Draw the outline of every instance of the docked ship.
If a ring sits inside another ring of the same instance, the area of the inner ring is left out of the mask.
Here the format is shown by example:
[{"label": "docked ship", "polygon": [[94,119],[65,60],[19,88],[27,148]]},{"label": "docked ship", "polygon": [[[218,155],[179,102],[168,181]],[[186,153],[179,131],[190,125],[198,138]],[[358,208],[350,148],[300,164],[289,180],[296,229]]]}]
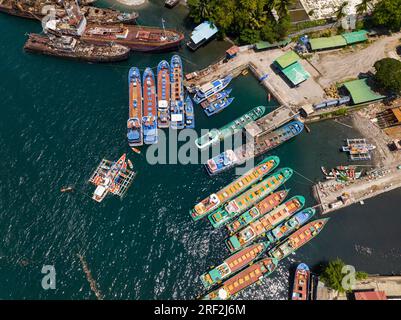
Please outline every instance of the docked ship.
[{"label": "docked ship", "polygon": [[207,106],[206,107],[204,110],[205,114],[209,117],[218,113],[222,111],[226,108],[233,102],[235,98],[233,97],[227,97],[220,99],[213,102]]},{"label": "docked ship", "polygon": [[223,280],[231,276],[239,271],[254,261],[261,257],[262,254],[266,251],[268,247],[268,243],[264,242],[261,242],[256,244],[251,245],[236,253],[231,255],[226,259],[221,264],[209,271],[201,275],[200,278],[204,287],[208,290],[215,285],[219,283]]},{"label": "docked ship", "polygon": [[158,128],[168,128],[170,124],[169,105],[170,107],[170,85],[171,87],[170,78],[170,66],[168,62],[163,60],[158,64],[157,73],[157,78],[158,78],[157,82],[158,88],[157,86],[158,102]]},{"label": "docked ship", "polygon": [[288,195],[289,190],[280,190],[268,196],[264,199],[259,202],[249,210],[242,214],[236,219],[232,222],[226,225],[227,228],[230,233],[234,233],[237,232],[252,222],[265,214],[269,212],[281,204]]},{"label": "docked ship", "polygon": [[[200,149],[204,149],[225,139],[239,132],[241,132],[246,125],[262,117],[265,112],[266,108],[265,106],[258,106],[249,111],[240,117],[229,123],[219,129],[213,129],[208,133],[202,136],[195,140],[196,146]],[[211,169],[210,172],[212,175],[214,170]],[[211,162],[210,167],[213,168],[213,164]]]},{"label": "docked ship", "polygon": [[199,88],[197,89],[193,99],[197,104],[199,104],[210,97],[226,88],[229,84],[233,78],[230,74],[224,78],[212,81],[212,82],[204,84]]},{"label": "docked ship", "polygon": [[88,25],[82,35],[82,40],[92,43],[117,43],[128,47],[134,51],[145,52],[161,52],[177,49],[184,38],[184,34],[173,30],[161,29],[153,27],[149,27],[133,25],[116,25],[104,26],[97,24],[88,24]]},{"label": "docked ship", "polygon": [[184,112],[184,98],[183,75],[183,68],[182,61],[179,55],[174,55],[171,60],[170,66],[171,70],[171,74],[170,78],[171,84],[171,102],[170,106],[171,122],[171,129],[183,129],[185,125]]},{"label": "docked ship", "polygon": [[278,263],[277,259],[266,258],[260,260],[249,266],[245,269],[227,280],[217,289],[209,293],[201,299],[205,300],[226,300],[230,299],[239,292],[266,277],[272,274],[276,268]]},{"label": "docked ship", "polygon": [[226,98],[229,96],[232,90],[231,88],[229,89],[223,90],[212,96],[207,99],[200,104],[203,109],[204,109],[208,106],[215,101]]},{"label": "docked ship", "polygon": [[324,218],[322,219],[318,219],[308,223],[293,233],[282,243],[276,247],[269,251],[269,256],[281,260],[285,258],[290,254],[294,252],[314,238],[320,233],[326,224],[329,220],[329,218]]},{"label": "docked ship", "polygon": [[25,51],[33,53],[38,53],[46,55],[90,62],[113,62],[127,60],[130,52],[129,49],[123,46],[115,44],[111,45],[106,44],[104,45],[94,45],[85,43],[75,38],[67,36],[63,36],[59,37],[50,35],[29,34],[28,38],[24,46]]},{"label": "docked ship", "polygon": [[309,300],[310,275],[310,270],[308,266],[304,263],[301,263],[297,266],[294,279],[292,294],[291,296],[291,300]]},{"label": "docked ship", "polygon": [[143,75],[143,119],[142,117],[143,124],[143,128],[144,144],[155,144],[158,142],[157,121],[157,108],[156,89],[155,78],[153,72],[150,68],[146,68]]},{"label": "docked ship", "polygon": [[293,170],[289,168],[283,168],[260,182],[247,191],[237,197],[229,202],[222,208],[217,209],[217,210],[209,215],[208,218],[214,228],[219,228],[233,218],[247,210],[281,186],[292,176]]},{"label": "docked ship", "polygon": [[194,112],[193,103],[189,95],[188,95],[185,100],[185,107],[184,105],[185,113],[185,127],[188,128],[195,128],[195,116]]},{"label": "docked ship", "polygon": [[190,214],[194,221],[197,221],[232,199],[252,186],[253,184],[262,179],[275,169],[280,164],[280,159],[274,155],[270,157],[267,157],[250,170],[217,192],[212,194],[197,204],[195,206],[190,212]]},{"label": "docked ship", "polygon": [[141,76],[138,68],[132,67],[129,71],[128,81],[129,89],[129,118],[127,122],[127,133],[128,143],[130,147],[134,147],[143,145],[142,118],[143,111],[142,92]]},{"label": "docked ship", "polygon": [[293,121],[267,134],[261,139],[249,147],[249,145],[244,145],[234,150],[230,150],[232,154],[231,160],[224,163],[220,162],[224,154],[220,154],[208,160],[205,165],[208,172],[213,174],[217,174],[229,169],[237,165],[239,165],[255,157],[265,153],[277,147],[283,143],[300,134],[304,128],[304,124],[299,121]]},{"label": "docked ship", "polygon": [[246,228],[238,232],[229,238],[226,242],[227,246],[231,252],[238,250],[243,247],[256,240],[261,236],[282,222],[286,219],[290,217],[296,212],[302,209],[305,203],[305,198],[301,196],[295,196],[290,199],[275,209],[268,213],[267,213],[248,225]]}]

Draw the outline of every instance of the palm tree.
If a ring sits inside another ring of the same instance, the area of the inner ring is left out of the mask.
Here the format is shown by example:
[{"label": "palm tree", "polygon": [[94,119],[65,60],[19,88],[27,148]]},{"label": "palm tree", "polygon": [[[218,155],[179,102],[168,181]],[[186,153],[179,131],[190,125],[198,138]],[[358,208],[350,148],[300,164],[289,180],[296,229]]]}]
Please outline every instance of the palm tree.
[{"label": "palm tree", "polygon": [[371,4],[372,0],[362,0],[362,2],[356,6],[356,11],[359,17],[360,16],[361,16],[368,12],[369,6]]},{"label": "palm tree", "polygon": [[333,27],[339,22],[346,16],[345,10],[348,6],[348,1],[346,1],[339,5],[339,6],[335,12],[336,20],[332,27]]},{"label": "palm tree", "polygon": [[294,0],[276,0],[274,5],[276,10],[281,19],[282,18],[288,15],[288,10],[291,5],[292,5]]}]

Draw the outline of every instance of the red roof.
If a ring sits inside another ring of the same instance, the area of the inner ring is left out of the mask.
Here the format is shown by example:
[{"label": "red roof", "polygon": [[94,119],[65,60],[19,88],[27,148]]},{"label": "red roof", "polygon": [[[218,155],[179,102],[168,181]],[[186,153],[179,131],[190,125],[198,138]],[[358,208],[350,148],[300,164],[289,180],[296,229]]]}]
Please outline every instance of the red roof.
[{"label": "red roof", "polygon": [[384,291],[368,291],[366,292],[355,292],[355,300],[388,300]]},{"label": "red roof", "polygon": [[230,55],[230,56],[234,55],[239,52],[239,47],[237,46],[233,46],[227,50],[226,53]]}]

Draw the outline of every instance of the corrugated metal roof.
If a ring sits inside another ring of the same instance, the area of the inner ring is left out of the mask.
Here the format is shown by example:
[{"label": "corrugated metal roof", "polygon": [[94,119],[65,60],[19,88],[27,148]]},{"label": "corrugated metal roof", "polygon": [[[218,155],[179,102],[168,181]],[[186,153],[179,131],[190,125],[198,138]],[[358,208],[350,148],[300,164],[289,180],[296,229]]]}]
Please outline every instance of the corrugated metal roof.
[{"label": "corrugated metal roof", "polygon": [[358,30],[360,31],[349,32],[351,33],[346,33],[342,34],[348,45],[351,44],[367,41],[368,39],[368,32],[365,30]]},{"label": "corrugated metal roof", "polygon": [[205,21],[194,29],[191,35],[191,39],[196,45],[200,42],[205,39],[207,40],[213,36],[218,32],[218,28],[211,22],[207,21]]},{"label": "corrugated metal roof", "polygon": [[261,41],[255,44],[255,49],[260,50],[274,48],[278,47],[285,46],[291,42],[291,39],[286,39],[281,41],[272,43],[265,41]]},{"label": "corrugated metal roof", "polygon": [[367,291],[363,292],[356,292],[354,293],[356,301],[357,300],[387,300],[387,297],[384,291]]},{"label": "corrugated metal roof", "polygon": [[282,70],[283,74],[290,80],[293,85],[297,85],[310,78],[310,75],[303,67],[299,62],[297,62],[293,64]]},{"label": "corrugated metal roof", "polygon": [[284,69],[298,61],[299,61],[300,57],[292,50],[290,51],[276,59],[275,62],[279,65],[281,69]]},{"label": "corrugated metal roof", "polygon": [[355,104],[359,104],[377,100],[384,98],[384,96],[382,96],[372,91],[370,87],[367,83],[367,79],[359,79],[361,80],[356,80],[345,83],[344,85],[349,92],[351,96],[354,103]]},{"label": "corrugated metal roof", "polygon": [[347,43],[344,37],[339,35],[337,36],[329,37],[325,37],[310,39],[310,42],[312,50],[317,50],[335,48],[342,47],[347,45]]}]

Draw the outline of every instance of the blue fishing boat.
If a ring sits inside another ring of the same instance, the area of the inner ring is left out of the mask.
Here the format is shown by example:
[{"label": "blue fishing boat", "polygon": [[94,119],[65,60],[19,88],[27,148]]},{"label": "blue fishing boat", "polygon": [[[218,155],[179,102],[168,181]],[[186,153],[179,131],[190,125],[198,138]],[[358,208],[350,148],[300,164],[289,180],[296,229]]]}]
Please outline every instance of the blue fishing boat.
[{"label": "blue fishing boat", "polygon": [[183,76],[183,72],[182,61],[179,55],[174,55],[171,60],[170,66],[171,70],[170,81],[171,85],[171,89],[170,118],[170,125],[172,129],[183,129],[185,125],[184,110],[184,99]]},{"label": "blue fishing boat", "polygon": [[195,102],[199,104],[210,97],[226,88],[233,78],[230,74],[224,78],[212,81],[212,82],[204,84],[199,88],[196,91],[196,93],[193,99]]},{"label": "blue fishing boat", "polygon": [[157,123],[157,116],[156,87],[154,73],[150,68],[146,68],[143,75],[143,99],[144,105],[143,116],[143,122],[144,140],[145,144],[154,144],[158,142]]},{"label": "blue fishing boat", "polygon": [[212,103],[204,109],[205,112],[208,117],[209,115],[209,117],[220,112],[226,108],[233,102],[234,98],[235,97],[231,97],[227,98],[224,98],[216,101]]},{"label": "blue fishing boat", "polygon": [[170,124],[169,108],[170,100],[170,66],[168,62],[163,60],[158,64],[157,73],[157,78],[158,110],[158,128],[168,128]]},{"label": "blue fishing boat", "polygon": [[195,126],[194,112],[192,100],[191,99],[188,95],[185,101],[185,127],[188,128],[194,128]]},{"label": "blue fishing boat", "polygon": [[127,133],[128,143],[130,147],[134,147],[143,145],[142,130],[142,92],[141,77],[139,69],[135,67],[131,67],[129,71],[128,81],[129,87],[129,118],[127,122]]},{"label": "blue fishing boat", "polygon": [[215,175],[214,174],[225,170],[225,168],[231,167],[236,163],[237,159],[236,155],[233,150],[227,150],[212,158],[207,161],[206,168],[207,172],[211,175]]},{"label": "blue fishing boat", "polygon": [[202,108],[206,108],[208,106],[213,102],[227,97],[229,96],[232,90],[232,88],[228,88],[230,89],[223,90],[210,97],[201,103]]}]

